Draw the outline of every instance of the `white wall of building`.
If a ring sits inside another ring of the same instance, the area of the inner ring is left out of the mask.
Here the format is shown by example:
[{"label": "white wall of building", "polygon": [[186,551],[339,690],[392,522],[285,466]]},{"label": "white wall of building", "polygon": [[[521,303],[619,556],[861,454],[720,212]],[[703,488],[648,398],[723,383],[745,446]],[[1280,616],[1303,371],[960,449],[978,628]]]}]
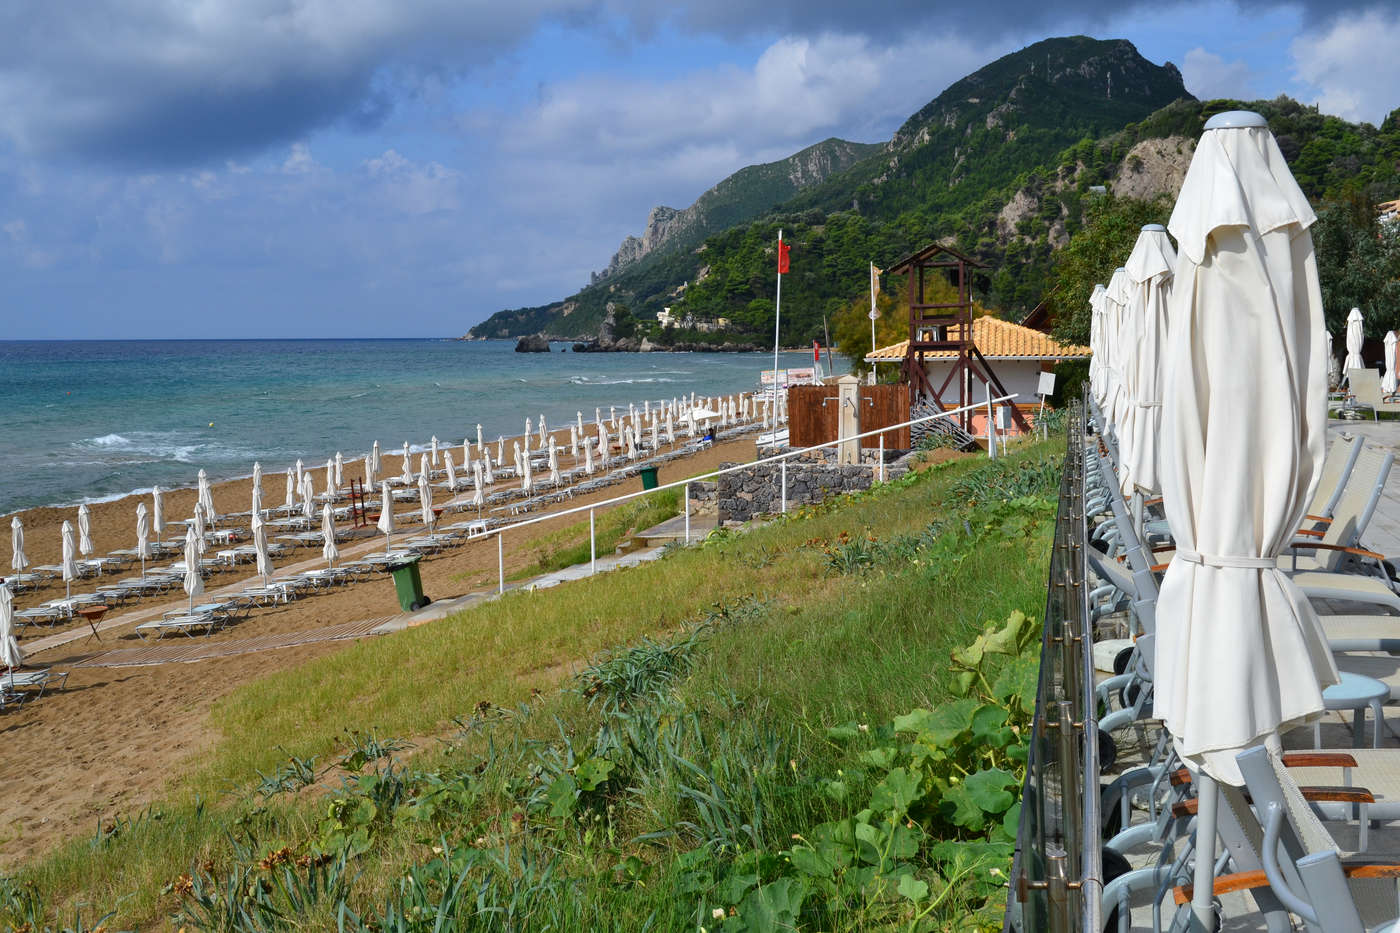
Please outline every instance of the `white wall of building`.
[{"label": "white wall of building", "polygon": [[[991,369],[1006,390],[1016,396],[1015,402],[1021,404],[1036,404],[1040,399],[1036,393],[1042,363],[1038,360],[989,360]],[[935,388],[941,386],[952,368],[952,362],[930,362],[925,363],[930,380]],[[972,392],[974,401],[985,398],[985,389],[980,379],[974,374]],[[949,390],[944,396],[945,403],[954,404],[957,397],[957,388],[950,385]]]}]

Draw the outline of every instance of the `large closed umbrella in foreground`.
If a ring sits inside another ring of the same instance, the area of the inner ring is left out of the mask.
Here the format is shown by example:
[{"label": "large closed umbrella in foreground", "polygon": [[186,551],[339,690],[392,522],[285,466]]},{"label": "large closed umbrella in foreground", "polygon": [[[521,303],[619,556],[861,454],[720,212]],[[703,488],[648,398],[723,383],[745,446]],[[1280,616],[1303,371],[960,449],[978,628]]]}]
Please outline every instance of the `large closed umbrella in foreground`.
[{"label": "large closed umbrella in foreground", "polygon": [[24,572],[30,564],[25,552],[23,524],[18,516],[14,516],[11,521],[12,537],[12,548],[11,569],[19,573]]},{"label": "large closed umbrella in foreground", "polygon": [[377,525],[378,530],[386,535],[386,554],[389,553],[392,533],[396,530],[393,509],[392,499],[387,482],[382,482],[381,487],[381,510]]},{"label": "large closed umbrella in foreground", "polygon": [[[1323,713],[1322,687],[1338,677],[1311,603],[1277,566],[1277,558],[1297,528],[1315,488],[1324,453],[1326,402],[1323,313],[1309,226],[1316,217],[1293,178],[1262,116],[1233,111],[1210,118],[1194,155],[1169,225],[1180,254],[1169,303],[1170,323],[1163,386],[1161,474],[1165,510],[1177,547],[1157,599],[1154,714],[1165,722],[1181,755],[1199,774],[1198,852],[1213,853],[1218,780],[1241,785],[1235,754],[1258,745],[1278,749],[1280,733]],[[1210,925],[1212,857],[1197,858],[1195,913]]]},{"label": "large closed umbrella in foreground", "polygon": [[1161,422],[1161,355],[1165,350],[1168,327],[1168,298],[1177,256],[1162,225],[1150,224],[1142,228],[1134,248],[1125,265],[1126,276],[1132,284],[1125,329],[1130,339],[1119,343],[1125,350],[1126,384],[1129,388],[1125,429],[1119,435],[1122,442],[1120,472],[1123,492],[1128,496],[1139,490],[1144,496],[1154,495],[1159,489],[1157,445]]},{"label": "large closed umbrella in foreground", "polygon": [[24,656],[14,635],[13,626],[14,611],[12,594],[8,587],[0,583],[0,668],[7,668],[12,672],[23,664]]},{"label": "large closed umbrella in foreground", "polygon": [[71,582],[78,578],[79,574],[76,562],[76,545],[73,526],[69,521],[65,520],[61,527],[61,568],[62,578],[65,583],[66,597],[71,597]]},{"label": "large closed umbrella in foreground", "polygon": [[146,573],[146,562],[152,555],[150,543],[150,530],[147,506],[143,502],[138,504],[136,511],[137,553],[141,561],[142,576],[144,580]]},{"label": "large closed umbrella in foreground", "polygon": [[[188,609],[192,611],[194,597],[203,593],[204,589],[200,561],[200,552],[194,527],[187,528],[184,552],[184,559],[186,567],[183,583],[183,589],[188,595]],[[196,505],[197,512],[200,507]]]},{"label": "large closed umbrella in foreground", "polygon": [[1346,320],[1346,346],[1347,352],[1343,367],[1344,375],[1351,370],[1364,368],[1361,353],[1364,341],[1363,324],[1363,317],[1359,308],[1353,307],[1350,311]]},{"label": "large closed umbrella in foreground", "polygon": [[79,552],[82,556],[87,557],[94,553],[95,549],[91,533],[91,516],[88,504],[84,503],[79,506],[78,513]]},{"label": "large closed umbrella in foreground", "polygon": [[323,506],[322,513],[322,528],[323,542],[322,557],[328,561],[328,567],[333,567],[335,561],[340,557],[336,541],[332,506],[328,503]]}]

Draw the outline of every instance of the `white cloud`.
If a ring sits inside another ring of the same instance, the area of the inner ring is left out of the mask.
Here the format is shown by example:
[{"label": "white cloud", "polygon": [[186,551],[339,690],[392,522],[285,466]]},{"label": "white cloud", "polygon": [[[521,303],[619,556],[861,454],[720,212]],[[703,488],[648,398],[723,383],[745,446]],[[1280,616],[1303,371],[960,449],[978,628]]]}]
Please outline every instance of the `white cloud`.
[{"label": "white cloud", "polygon": [[310,152],[309,146],[304,142],[297,142],[292,145],[288,155],[282,164],[281,170],[284,174],[293,175],[300,175],[309,174],[319,167]]},{"label": "white cloud", "polygon": [[1200,98],[1231,98],[1249,100],[1256,96],[1253,90],[1251,68],[1244,62],[1239,60],[1227,61],[1221,56],[1198,46],[1187,52],[1181,66],[1183,81],[1188,90]]},{"label": "white cloud", "polygon": [[1400,15],[1377,8],[1356,15],[1339,18],[1325,28],[1300,36],[1291,45],[1296,77],[1317,90],[1317,104],[1325,111],[1352,120],[1363,120],[1379,124],[1388,112],[1400,105],[1400,57],[1395,54],[1400,45]]},{"label": "white cloud", "polygon": [[366,160],[362,166],[377,186],[382,202],[391,209],[409,214],[423,214],[439,211],[454,211],[461,206],[463,175],[435,161],[424,163],[413,162],[390,148],[380,156]]}]

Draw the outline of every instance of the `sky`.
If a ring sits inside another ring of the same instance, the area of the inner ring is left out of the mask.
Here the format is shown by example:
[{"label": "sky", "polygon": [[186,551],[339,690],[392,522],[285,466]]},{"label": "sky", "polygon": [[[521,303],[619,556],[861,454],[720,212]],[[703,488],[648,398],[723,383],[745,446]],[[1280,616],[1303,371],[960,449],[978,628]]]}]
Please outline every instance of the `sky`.
[{"label": "sky", "polygon": [[708,187],[745,165],[778,159],[829,136],[880,142],[947,85],[997,57],[1054,34],[1129,39],[1152,62],[1173,61],[1197,97],[1293,97],[1348,119],[1379,123],[1400,99],[1400,3],[1360,0],[1151,0],[993,0],[957,5],[908,0],[856,4],[841,0],[228,0],[13,0],[0,9],[0,338],[455,336],[499,309],[547,303],[573,293],[606,264],[624,236],[641,232],[652,205],[686,206]]}]

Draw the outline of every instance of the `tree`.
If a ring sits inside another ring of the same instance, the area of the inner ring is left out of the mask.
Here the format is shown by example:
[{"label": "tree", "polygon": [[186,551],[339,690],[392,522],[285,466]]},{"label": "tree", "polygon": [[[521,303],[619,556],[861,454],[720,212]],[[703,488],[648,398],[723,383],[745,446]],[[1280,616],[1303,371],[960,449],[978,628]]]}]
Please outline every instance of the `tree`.
[{"label": "tree", "polygon": [[1375,209],[1366,198],[1354,196],[1324,203],[1317,208],[1318,219],[1311,229],[1328,331],[1335,334],[1344,330],[1346,316],[1352,306],[1361,308],[1365,319],[1365,330],[1370,337],[1380,338],[1389,330],[1400,328],[1400,231],[1395,224],[1382,225],[1378,222]]},{"label": "tree", "polygon": [[1084,226],[1060,253],[1052,278],[1053,289],[1047,298],[1054,323],[1054,336],[1062,342],[1081,345],[1089,344],[1091,312],[1089,298],[1096,283],[1107,284],[1114,270],[1127,260],[1144,224],[1165,223],[1171,212],[1171,201],[1164,196],[1151,201],[1105,195],[1090,201]]}]

